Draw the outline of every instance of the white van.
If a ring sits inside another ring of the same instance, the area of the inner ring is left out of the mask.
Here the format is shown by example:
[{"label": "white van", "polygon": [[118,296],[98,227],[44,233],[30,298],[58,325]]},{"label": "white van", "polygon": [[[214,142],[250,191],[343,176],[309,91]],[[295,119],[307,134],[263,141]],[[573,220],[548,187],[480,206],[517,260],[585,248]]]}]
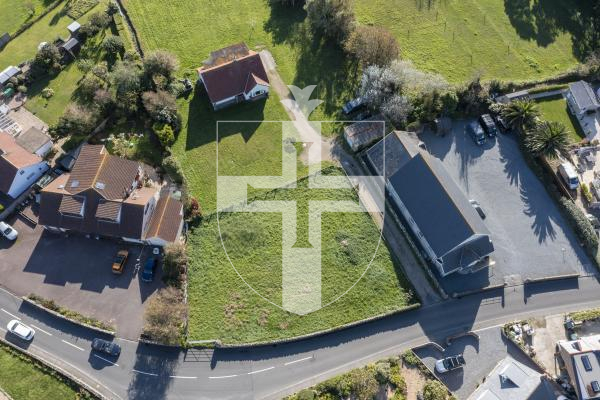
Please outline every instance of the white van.
[{"label": "white van", "polygon": [[560,165],[558,169],[560,175],[569,189],[574,190],[579,187],[579,180],[578,176],[574,167],[571,163],[565,162]]}]

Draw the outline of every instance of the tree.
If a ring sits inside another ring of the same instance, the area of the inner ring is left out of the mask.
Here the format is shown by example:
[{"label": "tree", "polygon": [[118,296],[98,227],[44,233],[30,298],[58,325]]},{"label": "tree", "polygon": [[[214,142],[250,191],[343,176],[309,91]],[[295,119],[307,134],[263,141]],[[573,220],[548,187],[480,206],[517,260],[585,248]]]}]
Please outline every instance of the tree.
[{"label": "tree", "polygon": [[175,137],[173,129],[171,125],[164,123],[157,123],[153,125],[153,129],[163,148],[167,148],[175,141]]},{"label": "tree", "polygon": [[544,156],[548,158],[556,158],[559,153],[566,153],[570,144],[569,133],[566,127],[561,122],[547,121],[543,121],[536,124],[527,134],[525,141],[526,146],[531,153],[536,156]]},{"label": "tree", "polygon": [[173,279],[179,279],[182,272],[184,272],[188,262],[188,258],[185,246],[181,243],[171,243],[165,246],[164,253],[163,269],[165,277]]},{"label": "tree", "polygon": [[408,98],[404,96],[398,95],[394,95],[384,102],[381,108],[383,115],[391,121],[393,125],[397,127],[401,127],[405,124],[408,117],[412,111],[413,107]]},{"label": "tree", "polygon": [[98,90],[105,88],[105,82],[100,79],[94,75],[88,75],[81,80],[77,89],[76,94],[81,103],[86,104],[92,104],[94,100],[95,95]]},{"label": "tree", "polygon": [[423,389],[423,400],[448,400],[448,392],[446,388],[443,384],[436,380],[428,380]]},{"label": "tree", "polygon": [[359,60],[363,66],[374,65],[384,66],[389,64],[399,56],[399,47],[395,38],[389,31],[382,27],[364,26],[360,26],[353,30],[344,45],[346,51]]},{"label": "tree", "polygon": [[86,135],[90,133],[94,128],[96,120],[95,114],[89,110],[77,104],[71,103],[66,109],[63,115],[59,119],[57,125],[53,127],[53,131],[59,136],[76,135],[74,134]]},{"label": "tree", "polygon": [[171,124],[176,117],[177,113],[177,105],[175,96],[168,92],[160,90],[156,91],[147,91],[142,94],[142,101],[146,110],[153,120],[166,123]]},{"label": "tree", "polygon": [[364,70],[362,75],[360,93],[362,98],[369,107],[374,110],[379,109],[388,99],[399,91],[400,87],[400,82],[397,76],[387,67],[382,67],[373,65],[368,67]]},{"label": "tree", "polygon": [[118,97],[126,93],[139,93],[141,86],[141,72],[137,65],[128,62],[118,61],[115,65],[110,75],[112,84],[116,91]]},{"label": "tree", "polygon": [[119,12],[119,8],[117,4],[114,0],[110,0],[108,4],[106,9],[105,12],[107,15],[112,16],[118,13]]},{"label": "tree", "polygon": [[94,68],[95,64],[92,60],[86,58],[82,58],[77,61],[76,65],[78,70],[82,72],[83,74],[87,74],[89,72]]},{"label": "tree", "polygon": [[96,28],[96,33],[108,27],[111,21],[111,19],[106,13],[102,12],[97,12],[93,14],[90,17],[88,24],[95,28]]},{"label": "tree", "polygon": [[32,67],[38,70],[45,72],[53,71],[57,71],[61,68],[60,64],[61,56],[59,50],[55,44],[47,43],[40,48],[35,57],[33,63]]},{"label": "tree", "polygon": [[350,0],[307,0],[305,6],[308,20],[313,31],[323,35],[327,38],[335,40],[338,44],[342,44],[353,30],[355,23],[355,18],[351,6]]},{"label": "tree", "polygon": [[149,300],[144,313],[144,323],[143,334],[150,339],[164,344],[173,345],[179,344],[180,334],[181,334],[186,312],[186,306],[183,301],[183,296],[179,289],[172,287],[167,287],[159,290],[154,297],[153,295]]},{"label": "tree", "polygon": [[165,50],[157,50],[150,53],[144,58],[143,67],[145,74],[151,79],[156,75],[163,76],[167,81],[171,80],[173,75],[179,68],[179,61],[175,55]]},{"label": "tree", "polygon": [[503,117],[510,126],[523,134],[529,127],[533,126],[536,119],[540,114],[538,107],[532,100],[515,100],[506,105],[502,110],[501,113]]},{"label": "tree", "polygon": [[351,392],[354,398],[359,399],[370,400],[374,398],[379,389],[379,385],[371,370],[367,368],[361,368],[350,371],[349,376]]},{"label": "tree", "polygon": [[108,56],[114,59],[118,55],[122,54],[125,50],[123,39],[119,36],[110,35],[105,38],[102,43],[102,48],[107,52]]}]

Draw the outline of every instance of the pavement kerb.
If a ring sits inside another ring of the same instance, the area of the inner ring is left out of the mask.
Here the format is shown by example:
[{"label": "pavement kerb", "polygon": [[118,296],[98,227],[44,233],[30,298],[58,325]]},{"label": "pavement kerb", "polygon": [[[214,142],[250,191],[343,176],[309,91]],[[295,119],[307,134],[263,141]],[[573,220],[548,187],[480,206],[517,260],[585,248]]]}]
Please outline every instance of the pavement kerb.
[{"label": "pavement kerb", "polygon": [[280,344],[293,342],[318,337],[332,333],[378,320],[396,314],[413,310],[418,308],[422,305],[419,303],[415,303],[400,309],[381,314],[362,320],[353,322],[328,329],[303,335],[269,341],[233,344],[224,344],[217,340],[188,341],[187,344],[191,347],[205,347],[201,344],[214,343],[215,347],[222,348],[244,348],[257,347]]},{"label": "pavement kerb", "polygon": [[20,298],[25,302],[54,316],[61,319],[94,331],[111,336],[116,336],[114,331],[107,330],[90,325],[67,317],[55,311],[51,310],[36,302],[24,296]]},{"label": "pavement kerb", "polygon": [[537,278],[528,278],[524,280],[524,283],[527,284],[542,282],[559,280],[568,279],[573,279],[578,278],[582,275],[579,273],[572,273],[574,274],[570,274],[556,275],[547,277]]},{"label": "pavement kerb", "polygon": [[8,400],[13,400],[13,398],[5,391],[1,388],[0,389],[0,399],[4,398]]},{"label": "pavement kerb", "polygon": [[462,292],[454,292],[452,295],[453,298],[462,298],[462,297],[474,294],[481,293],[498,289],[506,287],[506,283],[500,283],[502,284],[493,285],[478,289]]},{"label": "pavement kerb", "polygon": [[445,350],[444,347],[435,342],[428,342],[421,345],[415,347],[411,349],[414,352],[415,349],[419,349],[424,348],[430,346],[436,348],[439,352],[443,354]]},{"label": "pavement kerb", "polygon": [[40,356],[34,354],[27,350],[13,344],[2,337],[0,337],[0,342],[7,345],[15,350],[25,354],[31,358],[42,364],[47,367],[55,371],[66,379],[85,389],[94,395],[101,400],[112,400],[100,392],[90,385],[76,377],[72,374],[50,361],[46,360]]}]

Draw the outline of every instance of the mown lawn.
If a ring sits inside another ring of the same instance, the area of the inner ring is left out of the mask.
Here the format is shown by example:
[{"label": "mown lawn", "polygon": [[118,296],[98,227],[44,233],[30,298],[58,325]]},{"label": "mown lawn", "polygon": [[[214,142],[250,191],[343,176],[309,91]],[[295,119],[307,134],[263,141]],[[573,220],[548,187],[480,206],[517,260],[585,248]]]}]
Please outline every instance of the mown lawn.
[{"label": "mown lawn", "polygon": [[[48,7],[59,0],[30,0],[27,2],[23,0],[2,0],[0,3],[0,35],[6,32],[12,34],[23,24],[39,15]],[[30,13],[32,9],[34,13]]]},{"label": "mown lawn", "polygon": [[[575,65],[584,42],[585,20],[586,12],[568,0],[554,0],[538,2],[530,9],[530,2],[491,0],[458,0],[438,1],[416,0],[355,0],[354,5],[357,18],[361,23],[384,26],[393,32],[400,44],[403,58],[412,60],[419,68],[442,74],[452,82],[460,82],[470,78],[477,72],[482,72],[486,79],[524,80],[541,78],[554,75]],[[578,10],[584,15],[580,22],[571,18]]]},{"label": "mown lawn", "polygon": [[[326,305],[336,299],[360,279],[357,285],[339,300],[315,312],[301,316],[284,311],[260,297],[244,284],[226,258],[221,241],[222,236],[232,263],[252,288],[278,306],[282,303],[282,277],[281,250],[282,222],[280,214],[270,213],[221,213],[220,232],[216,218],[212,217],[191,233],[188,244],[191,260],[188,289],[190,314],[189,325],[190,340],[219,339],[226,343],[256,342],[292,337],[326,329],[406,307],[416,301],[410,293],[409,284],[393,261],[383,241],[375,255],[380,234],[367,213],[347,213],[325,214],[322,223],[322,304]],[[359,200],[352,190],[307,190],[307,179],[300,179],[297,190],[282,189],[268,194],[268,200],[295,200],[298,205],[298,244],[307,242],[308,200]],[[364,276],[360,278],[374,255],[374,260]],[[335,168],[335,174],[342,173]]]},{"label": "mown lawn", "polygon": [[572,117],[572,116],[568,110],[566,100],[561,96],[559,96],[543,100],[537,102],[539,109],[541,113],[542,119],[550,121],[560,122],[565,125],[569,132],[571,140],[574,144],[580,142],[584,136],[576,119]]},{"label": "mown lawn", "polygon": [[0,348],[0,387],[6,392],[15,400],[37,400],[41,399],[50,400],[60,400],[77,399],[77,392],[63,382],[39,369],[30,362],[20,358],[11,353],[2,345]]}]

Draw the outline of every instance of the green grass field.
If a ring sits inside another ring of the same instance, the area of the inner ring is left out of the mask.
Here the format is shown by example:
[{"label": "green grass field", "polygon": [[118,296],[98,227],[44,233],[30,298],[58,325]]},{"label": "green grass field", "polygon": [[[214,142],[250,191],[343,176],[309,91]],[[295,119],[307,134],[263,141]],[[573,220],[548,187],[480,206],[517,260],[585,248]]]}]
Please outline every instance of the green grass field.
[{"label": "green grass field", "polygon": [[471,78],[478,70],[488,79],[525,80],[551,76],[574,66],[577,62],[573,49],[573,40],[579,40],[570,33],[578,33],[576,23],[569,19],[577,7],[567,0],[553,0],[542,2],[533,8],[515,9],[520,5],[530,3],[491,0],[355,0],[354,5],[357,18],[360,23],[386,27],[395,34],[402,50],[402,57],[411,60],[421,69],[440,73],[453,82],[459,82]]},{"label": "green grass field", "polygon": [[15,400],[37,400],[41,399],[50,400],[58,400],[77,399],[77,392],[63,382],[38,368],[30,362],[15,355],[9,351],[2,345],[0,348],[0,387],[6,392]]},{"label": "green grass field", "polygon": [[42,13],[49,6],[56,2],[56,0],[31,0],[27,2],[23,0],[2,0],[0,3],[0,34],[7,32],[12,34],[23,24],[29,21]]},{"label": "green grass field", "polygon": [[[242,282],[225,256],[220,237],[224,238],[229,257],[237,270],[254,289],[278,306],[282,303],[281,231],[282,227],[281,215],[269,213],[221,213],[220,230],[214,217],[192,232],[188,244],[191,259],[188,290],[190,315],[189,324],[189,340],[219,339],[226,343],[253,342],[287,338],[327,329],[405,307],[416,301],[409,293],[409,283],[392,261],[388,250],[382,242],[371,266],[357,285],[338,301],[303,317],[284,311],[261,298]],[[341,295],[358,280],[369,264],[379,241],[379,234],[368,213],[324,214],[322,225],[322,305],[329,303]],[[269,200],[293,200],[298,202],[298,243],[307,242],[307,227],[301,222],[307,219],[308,200],[359,200],[352,190],[307,190],[307,179],[301,179],[296,190],[282,189],[268,194]]]},{"label": "green grass field", "polygon": [[560,122],[565,125],[569,131],[571,140],[574,143],[579,143],[584,136],[576,119],[572,117],[567,108],[566,100],[561,96],[538,101],[537,103],[543,119],[550,121]]}]

